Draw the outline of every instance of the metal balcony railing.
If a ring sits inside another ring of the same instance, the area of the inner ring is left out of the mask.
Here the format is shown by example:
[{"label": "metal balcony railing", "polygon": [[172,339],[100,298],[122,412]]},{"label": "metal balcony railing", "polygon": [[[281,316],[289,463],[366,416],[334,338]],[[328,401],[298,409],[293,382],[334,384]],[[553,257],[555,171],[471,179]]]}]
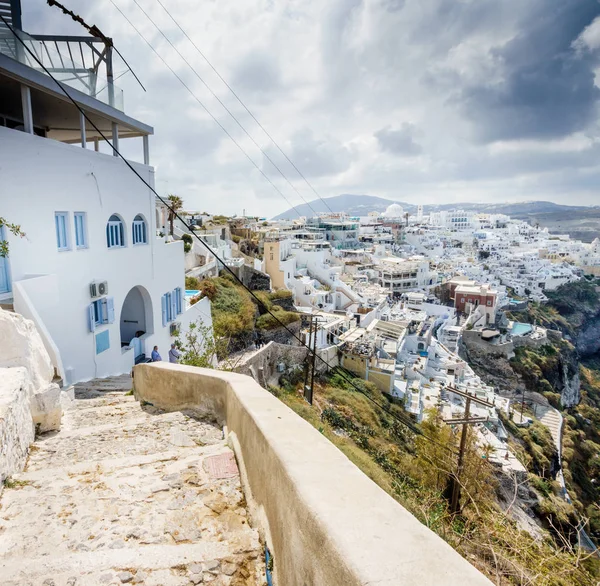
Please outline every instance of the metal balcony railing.
[{"label": "metal balcony railing", "polygon": [[31,36],[21,31],[14,32],[4,26],[0,30],[0,53],[9,57],[37,71],[47,74],[44,68],[57,80],[123,112],[123,91],[105,77],[100,74],[101,64],[107,64],[107,68],[112,69],[111,47],[107,47],[102,40],[91,37],[48,36],[44,35]]}]

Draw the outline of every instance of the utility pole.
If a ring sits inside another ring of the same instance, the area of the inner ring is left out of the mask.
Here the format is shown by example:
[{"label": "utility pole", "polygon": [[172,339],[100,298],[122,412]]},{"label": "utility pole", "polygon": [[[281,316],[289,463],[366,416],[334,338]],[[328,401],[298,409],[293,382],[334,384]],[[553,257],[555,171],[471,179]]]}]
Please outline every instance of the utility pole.
[{"label": "utility pole", "polygon": [[[317,337],[318,329],[318,316],[310,314],[309,316],[309,335],[307,345],[309,349],[309,353],[306,358],[305,366],[304,397],[307,402],[312,406],[313,400],[314,378],[315,378],[316,366]],[[311,349],[311,342],[312,344],[312,351]],[[310,354],[312,352],[312,357]]]},{"label": "utility pole", "polygon": [[[305,367],[304,390],[304,398],[312,405],[312,392],[310,392],[310,402],[309,399],[309,385],[308,387],[309,379],[309,372],[310,366],[309,355],[306,356]],[[308,317],[309,323],[309,332],[308,339],[306,344],[309,349],[310,354],[310,349],[312,336],[313,326],[313,316],[311,313]]]},{"label": "utility pole", "polygon": [[462,425],[461,437],[458,458],[456,473],[452,476],[452,490],[450,507],[453,514],[459,513],[460,488],[460,479],[462,474],[464,463],[464,455],[466,447],[467,433],[468,426],[488,421],[489,417],[470,417],[471,402],[492,408],[496,405],[469,393],[449,386],[445,389],[466,399],[464,415],[462,418],[453,418],[444,420],[445,423],[451,425]]},{"label": "utility pole", "polygon": [[319,321],[316,315],[314,321],[313,343],[312,362],[311,372],[310,389],[308,397],[306,399],[311,406],[313,402],[314,377],[315,379],[316,362],[317,340],[318,327]]}]

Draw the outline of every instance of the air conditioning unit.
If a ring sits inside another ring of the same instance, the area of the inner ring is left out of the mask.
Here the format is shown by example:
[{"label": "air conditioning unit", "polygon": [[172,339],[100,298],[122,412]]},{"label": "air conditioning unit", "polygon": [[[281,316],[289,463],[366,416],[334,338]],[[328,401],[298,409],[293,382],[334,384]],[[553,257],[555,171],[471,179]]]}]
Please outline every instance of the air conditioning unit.
[{"label": "air conditioning unit", "polygon": [[108,293],[108,286],[107,282],[101,282],[97,284],[98,296],[107,295]]},{"label": "air conditioning unit", "polygon": [[178,331],[179,332],[181,324],[178,322],[172,322],[170,325],[170,335],[173,336],[177,335]]}]

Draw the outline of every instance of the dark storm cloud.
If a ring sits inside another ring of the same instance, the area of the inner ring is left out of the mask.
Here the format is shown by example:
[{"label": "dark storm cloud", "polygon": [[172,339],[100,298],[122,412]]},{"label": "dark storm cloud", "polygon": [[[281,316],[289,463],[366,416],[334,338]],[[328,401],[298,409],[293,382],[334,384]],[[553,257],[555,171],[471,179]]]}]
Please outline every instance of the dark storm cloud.
[{"label": "dark storm cloud", "polygon": [[593,53],[577,52],[572,45],[586,27],[600,14],[600,4],[595,0],[545,0],[537,2],[535,9],[531,11],[515,36],[505,44],[492,50],[493,57],[498,59],[504,71],[501,81],[483,82],[463,89],[459,99],[464,116],[474,124],[478,138],[484,142],[525,138],[558,138],[585,129],[598,113],[599,90],[594,83],[594,68],[598,60]]},{"label": "dark storm cloud", "polygon": [[412,124],[408,123],[403,123],[399,129],[392,129],[390,125],[374,133],[375,138],[376,138],[381,149],[396,155],[409,156],[414,156],[422,153],[422,148],[414,139],[414,135],[416,131],[416,127]]}]

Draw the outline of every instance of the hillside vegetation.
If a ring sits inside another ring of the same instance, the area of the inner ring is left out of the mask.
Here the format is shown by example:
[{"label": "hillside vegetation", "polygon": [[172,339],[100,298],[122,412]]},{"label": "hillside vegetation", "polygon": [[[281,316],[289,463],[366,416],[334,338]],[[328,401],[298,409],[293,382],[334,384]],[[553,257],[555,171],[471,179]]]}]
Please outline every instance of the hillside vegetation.
[{"label": "hillside vegetation", "polygon": [[[542,393],[554,407],[561,409],[564,417],[562,467],[572,506],[566,507],[554,499],[555,513],[576,514],[585,520],[589,520],[588,534],[600,544],[600,357],[593,344],[600,339],[600,297],[594,283],[583,279],[547,293],[550,301],[546,304],[530,304],[527,312],[519,312],[517,318],[561,330],[573,343],[563,340],[548,344],[539,349],[517,348],[510,366],[520,375],[528,390]],[[512,436],[521,444],[531,472],[539,476],[536,485],[551,487],[557,470],[552,464],[553,449],[540,437],[526,437],[530,432],[511,428]],[[560,398],[560,377],[565,364],[571,372],[573,365],[579,374],[581,382],[581,399],[578,405],[562,410]]]},{"label": "hillside vegetation", "polygon": [[[468,440],[459,515],[450,515],[447,498],[449,481],[456,465],[457,435],[435,415],[420,426],[425,436],[416,435],[395,418],[407,418],[403,408],[391,402],[372,384],[354,378],[354,384],[363,392],[358,392],[342,377],[336,374],[321,379],[316,386],[313,407],[305,402],[300,391],[301,372],[296,370],[296,375],[286,376],[271,392],[309,422],[335,445],[367,475],[421,521],[444,539],[498,585],[574,586],[578,585],[593,586],[600,576],[593,560],[579,558],[568,542],[558,546],[549,534],[538,540],[519,528],[501,508],[497,499],[503,498],[493,468],[478,451],[470,434]],[[391,414],[377,407],[375,403],[385,406]],[[504,508],[512,506],[509,502],[504,502]]]},{"label": "hillside vegetation", "polygon": [[255,329],[262,330],[270,330],[281,327],[281,323],[288,325],[300,319],[300,313],[286,309],[280,305],[293,308],[291,292],[287,291],[268,292],[264,291],[254,291],[253,295],[230,275],[222,272],[222,276],[199,280],[194,278],[186,277],[186,288],[200,291],[199,298],[205,296],[210,299],[214,334],[217,338],[226,340],[224,347],[231,351],[245,349],[252,341],[252,333]]}]

